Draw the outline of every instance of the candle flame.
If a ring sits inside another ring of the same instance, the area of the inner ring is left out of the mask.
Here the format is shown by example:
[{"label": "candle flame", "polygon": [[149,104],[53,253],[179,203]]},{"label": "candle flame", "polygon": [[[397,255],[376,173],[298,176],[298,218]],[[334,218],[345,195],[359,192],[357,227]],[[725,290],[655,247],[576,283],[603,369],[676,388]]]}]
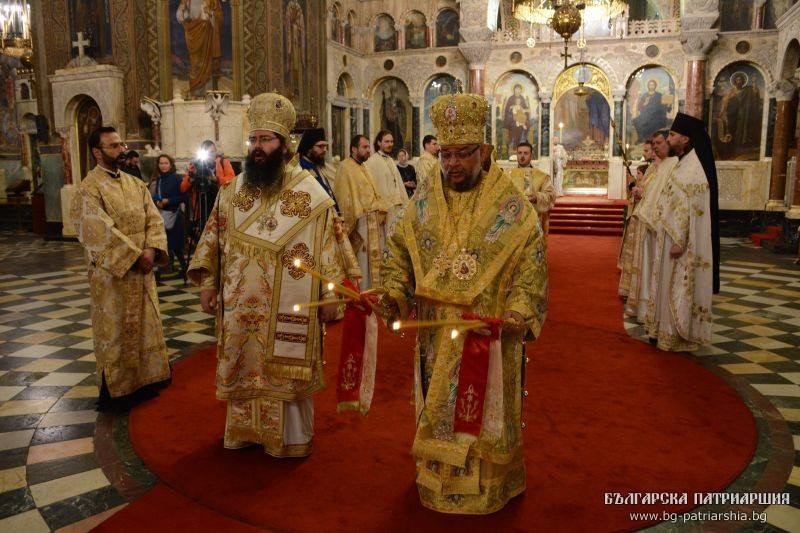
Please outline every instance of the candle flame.
[{"label": "candle flame", "polygon": [[455,340],[459,335],[459,331],[456,329],[452,329],[450,334],[451,338],[451,339]]},{"label": "candle flame", "polygon": [[392,323],[392,329],[396,331],[400,329],[401,325],[401,323],[399,320]]},{"label": "candle flame", "polygon": [[300,268],[302,266],[302,262],[299,258],[295,258],[297,259],[294,259],[293,264],[296,268]]},{"label": "candle flame", "polygon": [[293,311],[295,312],[299,312],[301,308],[299,304],[295,304],[293,307]]}]

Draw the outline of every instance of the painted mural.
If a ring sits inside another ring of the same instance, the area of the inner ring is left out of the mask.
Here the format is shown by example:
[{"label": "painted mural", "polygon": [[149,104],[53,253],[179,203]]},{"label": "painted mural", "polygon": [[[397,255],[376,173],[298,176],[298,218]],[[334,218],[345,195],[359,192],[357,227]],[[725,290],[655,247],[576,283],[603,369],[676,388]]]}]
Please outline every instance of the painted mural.
[{"label": "painted mural", "polygon": [[502,76],[496,85],[493,102],[494,106],[495,125],[494,129],[495,135],[494,144],[497,149],[497,159],[507,159],[514,154],[518,144],[525,142],[532,144],[534,157],[538,154],[539,124],[538,87],[534,80],[527,74],[520,72],[511,72]]},{"label": "painted mural", "polygon": [[460,40],[459,29],[460,23],[458,13],[453,10],[447,9],[440,12],[436,19],[436,47],[457,46]]},{"label": "painted mural", "polygon": [[430,117],[430,107],[434,100],[439,96],[449,94],[455,90],[456,84],[456,79],[452,76],[448,74],[439,74],[431,80],[425,88],[424,97],[423,124],[423,130],[422,135],[435,135],[436,133]]},{"label": "painted mural", "polygon": [[609,142],[610,126],[610,108],[607,100],[601,93],[593,88],[586,87],[587,94],[583,96],[576,94],[577,88],[573,88],[562,95],[555,107],[553,135],[555,143],[557,137],[568,151],[573,151],[589,153],[598,153],[607,151]]},{"label": "painted mural", "polygon": [[726,66],[716,77],[711,108],[711,135],[715,158],[719,160],[758,160],[760,155],[765,87],[763,75],[751,64],[740,62]]},{"label": "painted mural", "polygon": [[415,10],[407,16],[405,24],[405,45],[407,49],[419,49],[427,47],[427,34],[428,30],[425,15]]},{"label": "painted mural", "polygon": [[741,31],[751,29],[753,24],[753,1],[731,0],[720,0],[719,4],[720,20],[720,27],[722,31]]},{"label": "painted mural", "polygon": [[412,107],[410,103],[408,88],[402,81],[396,78],[387,78],[378,85],[373,94],[373,110],[375,123],[374,134],[381,128],[392,132],[395,141],[392,156],[396,156],[397,151],[404,148],[410,152],[412,147]]},{"label": "painted mural", "polygon": [[[90,44],[85,50],[85,54],[99,61],[112,57],[112,34],[109,4],[107,0],[102,1],[92,0],[69,0],[68,4],[71,36],[70,41],[77,39],[77,33],[81,32],[83,36]],[[72,57],[77,56],[77,50],[72,48]]]},{"label": "painted mural", "polygon": [[669,73],[663,67],[646,67],[639,70],[631,77],[627,87],[626,100],[626,111],[625,142],[629,147],[631,158],[639,158],[642,152],[643,144],[650,136],[658,130],[668,127],[677,112],[677,103],[675,83]]},{"label": "painted mural", "polygon": [[397,33],[395,26],[394,19],[390,16],[386,14],[381,14],[376,19],[374,31],[374,52],[391,51],[397,49]]},{"label": "painted mural", "polygon": [[293,100],[300,100],[302,95],[302,85],[306,68],[306,29],[305,0],[288,0],[285,5],[284,18],[284,52],[285,78],[284,95]]},{"label": "painted mural", "polygon": [[170,17],[171,59],[174,86],[179,89],[185,97],[202,97],[207,90],[232,90],[233,82],[232,40],[231,23],[232,19],[231,2],[218,0],[169,0]]},{"label": "painted mural", "polygon": [[19,154],[21,149],[21,143],[15,113],[15,95],[16,69],[20,64],[17,59],[6,56],[0,56],[0,153],[7,154]]}]

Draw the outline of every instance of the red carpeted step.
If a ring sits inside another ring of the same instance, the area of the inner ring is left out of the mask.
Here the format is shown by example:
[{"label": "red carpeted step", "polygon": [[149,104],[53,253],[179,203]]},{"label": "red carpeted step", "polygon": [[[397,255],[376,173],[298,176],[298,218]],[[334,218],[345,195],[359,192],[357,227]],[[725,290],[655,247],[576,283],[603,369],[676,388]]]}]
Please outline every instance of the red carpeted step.
[{"label": "red carpeted step", "polygon": [[573,197],[560,197],[550,213],[550,233],[597,235],[622,235],[624,217],[625,201],[613,200],[603,197]]},{"label": "red carpeted step", "polygon": [[583,225],[586,227],[615,227],[622,228],[623,226],[622,220],[618,219],[613,220],[601,219],[592,219],[568,217],[570,218],[559,218],[552,220],[551,218],[550,226],[562,227],[565,226],[579,226]]},{"label": "red carpeted step", "polygon": [[589,235],[622,236],[623,232],[622,228],[605,228],[581,226],[551,226],[549,229],[549,234]]},{"label": "red carpeted step", "polygon": [[[692,493],[723,492],[750,462],[758,438],[752,414],[736,392],[690,357],[662,352],[627,335],[622,326],[622,308],[616,293],[619,238],[552,235],[547,243],[550,280],[549,314],[540,338],[528,346],[527,390],[531,391],[523,406],[527,491],[499,512],[488,516],[460,516],[436,514],[421,507],[414,483],[414,464],[409,452],[415,435],[414,409],[410,402],[413,352],[413,335],[402,338],[380,331],[375,398],[370,414],[336,413],[334,380],[342,331],[334,324],[325,340],[328,388],[315,397],[314,453],[307,459],[275,460],[259,449],[225,450],[221,447],[226,404],[214,398],[215,356],[212,348],[177,362],[171,387],[130,412],[129,431],[135,450],[159,479],[157,489],[116,513],[99,528],[104,531],[146,531],[160,515],[167,524],[186,529],[206,521],[201,529],[218,529],[227,521],[270,530],[299,531],[484,531],[614,531],[638,529],[661,520],[632,519],[631,512],[682,512],[691,508]],[[605,493],[668,492],[689,493],[689,505],[605,505]],[[166,484],[181,497],[150,496]],[[218,520],[204,520],[207,513],[218,514]]]}]

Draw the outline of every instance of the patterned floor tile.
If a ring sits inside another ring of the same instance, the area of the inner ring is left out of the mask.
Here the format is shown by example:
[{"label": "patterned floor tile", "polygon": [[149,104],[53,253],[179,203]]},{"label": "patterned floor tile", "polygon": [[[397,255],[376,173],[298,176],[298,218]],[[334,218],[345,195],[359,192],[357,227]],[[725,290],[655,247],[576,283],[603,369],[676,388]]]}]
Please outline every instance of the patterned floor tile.
[{"label": "patterned floor tile", "polygon": [[18,467],[2,470],[0,470],[0,493],[15,490],[22,489],[27,486],[26,471],[26,467]]},{"label": "patterned floor tile", "polygon": [[93,437],[84,438],[30,446],[28,455],[27,464],[29,465],[67,457],[92,453],[94,449]]},{"label": "patterned floor tile", "polygon": [[32,510],[11,516],[7,518],[0,520],[0,533],[17,533],[21,532],[30,533],[46,533],[50,532],[50,528],[44,520],[37,509]]},{"label": "patterned floor tile", "polygon": [[30,491],[37,506],[42,507],[110,485],[101,468],[96,469],[79,473],[38,484],[30,485]]}]

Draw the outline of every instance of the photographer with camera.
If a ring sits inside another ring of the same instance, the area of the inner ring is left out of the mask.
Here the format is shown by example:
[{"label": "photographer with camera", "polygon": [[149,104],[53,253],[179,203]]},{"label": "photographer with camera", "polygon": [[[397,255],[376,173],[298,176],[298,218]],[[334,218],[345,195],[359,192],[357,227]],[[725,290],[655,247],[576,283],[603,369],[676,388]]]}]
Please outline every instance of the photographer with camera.
[{"label": "photographer with camera", "polygon": [[181,184],[181,192],[190,194],[191,200],[190,229],[190,251],[192,251],[204,228],[210,212],[213,207],[219,187],[227,184],[235,178],[234,170],[229,160],[222,155],[218,153],[216,144],[210,140],[206,140],[201,143],[194,159],[190,162],[186,173]]}]

